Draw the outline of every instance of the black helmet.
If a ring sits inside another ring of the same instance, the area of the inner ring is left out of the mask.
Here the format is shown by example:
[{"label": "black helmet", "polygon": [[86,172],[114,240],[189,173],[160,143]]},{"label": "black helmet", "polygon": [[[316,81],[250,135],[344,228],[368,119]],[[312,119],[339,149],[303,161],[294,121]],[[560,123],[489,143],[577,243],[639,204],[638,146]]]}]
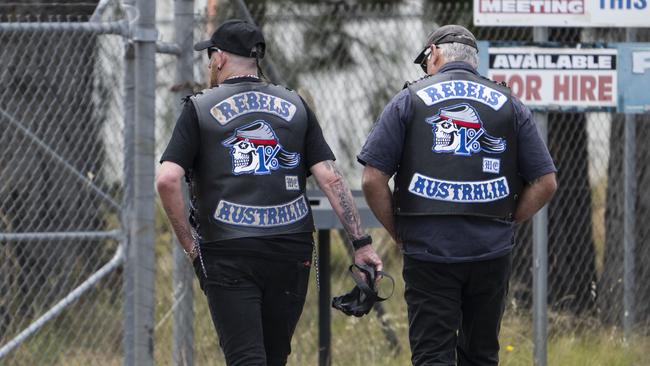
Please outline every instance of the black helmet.
[{"label": "black helmet", "polygon": [[[349,267],[349,271],[356,284],[356,285],[350,292],[332,299],[332,307],[341,311],[348,316],[362,317],[364,315],[369,313],[375,303],[383,301],[389,298],[394,290],[394,280],[392,276],[382,271],[376,271],[374,267],[363,265],[354,264]],[[393,285],[393,289],[390,295],[384,298],[379,296],[375,284],[378,275],[389,278]],[[358,273],[354,271],[355,268],[366,275],[366,282]]]}]

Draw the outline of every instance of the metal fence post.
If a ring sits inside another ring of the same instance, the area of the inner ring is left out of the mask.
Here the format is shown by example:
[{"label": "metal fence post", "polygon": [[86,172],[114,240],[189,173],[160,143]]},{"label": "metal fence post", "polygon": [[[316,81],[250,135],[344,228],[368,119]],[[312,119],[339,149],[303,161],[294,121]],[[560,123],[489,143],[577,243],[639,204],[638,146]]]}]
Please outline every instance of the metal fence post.
[{"label": "metal fence post", "polygon": [[154,227],[154,164],[155,142],[154,133],[155,111],[155,58],[157,34],[155,26],[155,1],[136,0],[137,15],[132,33],[135,53],[135,118],[134,141],[134,169],[133,182],[134,196],[133,217],[131,223],[131,244],[129,250],[129,259],[133,268],[133,284],[134,288],[133,301],[133,363],[138,366],[153,365],[154,297],[154,276],[155,268],[154,245],[155,236]]},{"label": "metal fence post", "polygon": [[[125,37],[124,45],[125,49],[124,92],[124,159],[123,163],[124,185],[122,216],[122,227],[125,234],[126,258],[124,265],[123,288],[123,310],[124,314],[123,325],[124,366],[134,366],[134,330],[133,326],[134,306],[134,263],[131,255],[132,239],[131,235],[133,200],[133,184],[134,170],[133,163],[134,155],[135,83],[134,77],[135,72],[133,44]],[[124,0],[124,6],[133,6],[135,0]]]},{"label": "metal fence post", "polygon": [[[548,205],[545,205],[533,218],[533,330],[534,352],[534,366],[546,366],[547,362],[547,326],[548,276]],[[545,142],[548,143],[548,113],[543,113],[535,112],[534,117],[541,135]],[[536,27],[533,30],[533,40],[536,42],[543,42],[548,40],[548,28]]]},{"label": "metal fence post", "polygon": [[318,259],[319,283],[319,366],[327,366],[331,365],[331,319],[330,300],[331,296],[330,269],[330,229],[318,230]]},{"label": "metal fence post", "polygon": [[[623,321],[624,336],[626,341],[630,340],[631,334],[635,319],[635,219],[636,185],[636,125],[635,114],[625,114],[624,139],[624,161],[623,165],[624,185],[623,239],[624,253],[624,285],[623,306],[624,310]],[[637,30],[628,28],[626,31],[626,42],[636,42]]]},{"label": "metal fence post", "polygon": [[[173,364],[185,366],[193,365],[193,337],[194,333],[193,324],[193,272],[190,264],[180,247],[174,235],[173,258],[174,262],[173,277],[173,298],[175,306],[173,312],[173,342],[172,346]],[[193,62],[194,0],[174,0],[175,43],[180,49],[176,66],[176,86],[178,90],[176,94],[177,111],[176,115],[180,114],[182,108],[181,98],[192,93],[193,75]]]}]

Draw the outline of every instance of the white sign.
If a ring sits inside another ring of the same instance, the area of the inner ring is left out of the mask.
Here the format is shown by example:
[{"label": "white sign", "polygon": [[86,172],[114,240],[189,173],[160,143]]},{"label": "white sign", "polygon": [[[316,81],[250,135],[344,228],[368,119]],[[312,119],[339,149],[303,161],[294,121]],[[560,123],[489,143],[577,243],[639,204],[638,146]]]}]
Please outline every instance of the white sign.
[{"label": "white sign", "polygon": [[650,112],[650,95],[647,88],[650,84],[650,43],[616,43],[618,50],[618,83],[619,87],[618,108],[618,112],[629,113],[646,113]]},{"label": "white sign", "polygon": [[489,61],[488,78],[498,82],[505,81],[515,95],[527,105],[532,106],[610,107],[617,106],[617,49],[578,49],[527,47],[489,48]]},{"label": "white sign", "polygon": [[650,27],[650,0],[474,0],[474,25],[479,26],[529,26],[606,27]]},{"label": "white sign", "polygon": [[632,53],[633,58],[632,69],[633,74],[645,74],[650,68],[650,51],[636,51]]}]

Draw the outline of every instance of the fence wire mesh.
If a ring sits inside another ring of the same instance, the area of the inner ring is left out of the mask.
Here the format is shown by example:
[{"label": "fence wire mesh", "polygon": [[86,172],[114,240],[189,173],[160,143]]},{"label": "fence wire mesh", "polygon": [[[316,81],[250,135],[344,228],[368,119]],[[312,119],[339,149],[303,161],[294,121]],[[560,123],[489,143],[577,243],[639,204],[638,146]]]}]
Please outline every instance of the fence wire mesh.
[{"label": "fence wire mesh", "polygon": [[[8,343],[115,256],[120,237],[111,237],[122,229],[123,197],[130,179],[123,174],[125,154],[123,118],[124,38],[82,30],[42,31],[0,28],[0,86],[0,182],[0,348]],[[269,1],[248,1],[253,18],[264,28],[269,58],[262,64],[268,76],[272,62],[283,84],[299,91],[311,104],[352,188],[359,189],[361,169],[354,159],[383,106],[407,81],[419,78],[422,72],[412,61],[432,28],[449,23],[466,25],[480,40],[532,42],[532,28],[473,27],[470,2],[433,2],[367,1],[328,3]],[[610,364],[606,352],[580,356],[580,349],[594,350],[622,340],[624,258],[623,239],[623,166],[624,116],[616,113],[551,113],[548,118],[548,145],[558,168],[559,191],[549,207],[549,364]],[[0,360],[1,365],[52,365],[121,364],[123,357],[123,273],[121,267],[106,276],[32,336]],[[385,306],[383,317],[349,318],[332,313],[332,364],[400,365],[409,363],[406,314],[400,270],[401,257],[383,231],[376,228],[377,247],[389,272],[398,278],[395,295]],[[503,365],[532,364],[532,225],[524,224],[518,229],[510,296],[502,329]],[[646,245],[650,232],[642,220],[650,214],[650,197],[643,188],[650,179],[646,169],[650,151],[645,142],[650,136],[650,116],[636,116],[636,221],[634,263],[634,331],[647,346],[650,329],[650,248]],[[179,303],[175,300],[173,238],[162,210],[158,206],[156,225],[156,254],[154,356],[155,364],[173,364],[173,314]],[[179,111],[180,100],[174,80],[175,56],[157,55],[156,157],[162,152]],[[196,365],[224,365],[204,297],[194,280],[193,360]],[[318,363],[317,287],[312,279],[305,309],[295,334],[289,365],[313,365]],[[549,28],[549,41],[565,43],[625,41],[624,29]],[[344,272],[350,260],[341,236],[335,233],[332,245],[332,294],[345,293],[352,285]],[[227,18],[244,16],[228,1],[219,1],[207,14],[196,18],[195,40],[206,38],[214,27]],[[206,55],[195,53],[195,91],[207,86]],[[88,19],[43,16],[36,18],[0,18],[1,23],[58,21],[74,24]],[[626,347],[623,364],[650,364],[646,351]],[[164,40],[172,40],[173,22],[165,20],[157,24]],[[639,41],[650,41],[648,33],[639,31]]]},{"label": "fence wire mesh", "polygon": [[[119,71],[123,58],[122,37],[75,29],[73,25],[87,19],[79,17],[44,16],[37,17],[0,17],[3,25],[25,25],[14,30],[0,31],[0,86],[0,182],[0,332],[0,346],[4,346],[32,323],[52,309],[60,301],[71,298],[72,292],[105,265],[116,262],[121,228],[121,195],[124,187],[122,121],[122,75]],[[69,364],[73,365],[102,364],[118,364],[121,358],[121,277],[116,271],[103,276],[87,293],[72,298],[78,299],[12,352],[0,359],[0,364],[17,365]],[[67,30],[31,29],[29,26],[46,22],[71,25]]]}]

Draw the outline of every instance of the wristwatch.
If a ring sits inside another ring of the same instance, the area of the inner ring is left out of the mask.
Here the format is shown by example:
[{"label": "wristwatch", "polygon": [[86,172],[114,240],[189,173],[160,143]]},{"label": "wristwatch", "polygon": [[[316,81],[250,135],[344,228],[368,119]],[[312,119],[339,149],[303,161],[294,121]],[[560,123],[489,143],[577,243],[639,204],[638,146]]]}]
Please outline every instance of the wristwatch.
[{"label": "wristwatch", "polygon": [[370,235],[366,234],[360,238],[353,240],[352,241],[352,245],[355,251],[365,246],[372,244],[372,239]]}]

